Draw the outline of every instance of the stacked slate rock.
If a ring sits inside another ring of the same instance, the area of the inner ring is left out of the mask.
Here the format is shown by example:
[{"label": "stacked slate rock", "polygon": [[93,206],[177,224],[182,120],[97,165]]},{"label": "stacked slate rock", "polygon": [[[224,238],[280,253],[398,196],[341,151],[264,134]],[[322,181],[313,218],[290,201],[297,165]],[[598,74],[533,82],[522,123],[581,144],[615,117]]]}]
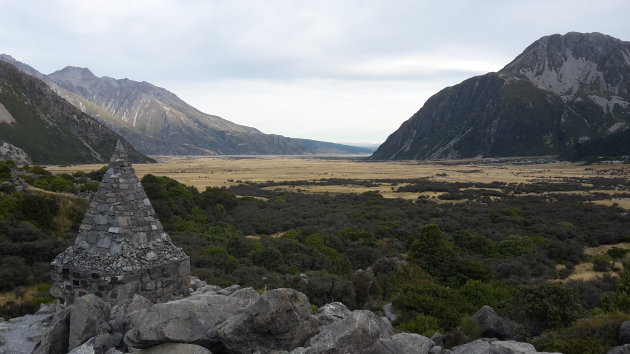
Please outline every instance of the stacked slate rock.
[{"label": "stacked slate rock", "polygon": [[183,297],[188,294],[189,275],[190,271],[189,258],[181,249],[174,246],[161,224],[129,161],[129,157],[119,141],[108,168],[84,218],[74,246],[70,247],[56,257],[51,264],[51,275],[54,285],[52,293],[63,304],[72,302],[75,298],[91,293],[113,304],[128,301],[136,294],[140,294],[154,302],[162,302]]}]

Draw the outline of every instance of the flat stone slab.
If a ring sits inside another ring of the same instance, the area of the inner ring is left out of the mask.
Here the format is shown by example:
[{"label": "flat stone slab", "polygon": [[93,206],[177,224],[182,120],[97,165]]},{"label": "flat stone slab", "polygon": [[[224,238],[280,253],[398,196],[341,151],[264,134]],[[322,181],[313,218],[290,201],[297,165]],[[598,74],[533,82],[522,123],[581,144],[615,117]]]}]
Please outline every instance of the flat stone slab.
[{"label": "flat stone slab", "polygon": [[31,353],[40,337],[48,328],[48,323],[45,321],[53,316],[49,313],[28,315],[21,317],[13,318],[9,321],[0,322],[0,328],[5,329],[0,332],[0,353],[25,354]]}]

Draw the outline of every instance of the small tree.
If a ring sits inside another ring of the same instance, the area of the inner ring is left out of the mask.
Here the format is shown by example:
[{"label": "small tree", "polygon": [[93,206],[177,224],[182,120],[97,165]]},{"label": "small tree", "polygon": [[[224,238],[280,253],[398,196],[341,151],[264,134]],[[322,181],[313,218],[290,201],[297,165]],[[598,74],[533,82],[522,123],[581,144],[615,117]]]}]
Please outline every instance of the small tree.
[{"label": "small tree", "polygon": [[626,267],[619,275],[616,285],[616,291],[612,293],[605,294],[601,299],[603,308],[607,310],[612,311],[618,310],[626,313],[630,313],[630,267]]},{"label": "small tree", "polygon": [[584,312],[575,289],[566,285],[557,283],[546,283],[538,285],[526,286],[519,287],[512,307],[514,312],[515,317],[521,320],[532,335],[538,335],[544,330],[565,327],[569,326],[571,323],[582,316]]},{"label": "small tree", "polygon": [[423,227],[421,233],[412,243],[409,249],[409,254],[414,262],[434,276],[445,278],[451,275],[455,272],[455,267],[456,261],[454,252],[446,246],[444,239],[444,235],[437,224],[428,224]]}]

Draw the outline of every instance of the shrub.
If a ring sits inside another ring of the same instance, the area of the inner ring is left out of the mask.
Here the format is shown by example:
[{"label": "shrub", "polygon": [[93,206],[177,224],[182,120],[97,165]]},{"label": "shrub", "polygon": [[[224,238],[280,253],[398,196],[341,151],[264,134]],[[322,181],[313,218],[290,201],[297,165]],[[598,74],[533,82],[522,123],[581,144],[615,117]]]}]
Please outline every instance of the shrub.
[{"label": "shrub", "polygon": [[501,283],[484,283],[478,280],[469,280],[459,289],[459,293],[465,297],[476,309],[478,309],[485,305],[491,306],[496,310],[502,309],[511,299],[513,295],[513,289],[506,285]]},{"label": "shrub", "polygon": [[466,316],[462,318],[458,327],[465,335],[473,339],[476,339],[480,337],[483,331],[483,330],[476,320],[475,320],[470,316]]},{"label": "shrub", "polygon": [[435,332],[440,332],[444,331],[440,327],[438,321],[435,317],[424,315],[416,315],[413,319],[403,322],[398,323],[396,326],[397,331],[404,332],[412,333],[416,333],[427,337],[431,337]]},{"label": "shrub", "polygon": [[444,234],[440,229],[438,225],[432,224],[428,224],[423,227],[419,236],[414,240],[409,248],[409,254],[413,261],[432,275],[437,277],[444,278],[451,276],[456,272],[456,256],[452,249],[448,248],[444,240]]},{"label": "shrub", "polygon": [[629,253],[630,253],[630,250],[623,248],[617,247],[613,247],[607,251],[607,255],[609,256],[613,259],[620,259],[624,257]]},{"label": "shrub", "polygon": [[513,314],[517,319],[521,320],[532,335],[536,335],[540,333],[545,329],[552,329],[569,326],[574,321],[584,315],[584,311],[574,288],[558,283],[545,283],[540,285],[524,286],[517,288],[516,295],[512,304]]},{"label": "shrub", "polygon": [[[472,305],[461,295],[455,290],[427,281],[420,281],[403,287],[401,296],[395,303],[396,307],[401,309],[405,312],[414,316],[419,314],[431,316],[437,319],[441,328],[450,329],[458,325],[462,317],[471,313],[474,309]],[[402,317],[402,321],[409,320]]]},{"label": "shrub", "polygon": [[579,319],[570,327],[559,330],[546,332],[537,339],[533,343],[539,351],[560,352],[567,354],[598,353],[604,353],[610,348],[617,344],[617,335],[620,324],[625,321],[630,320],[630,315],[619,312],[614,312],[610,313],[603,313],[589,318]]},{"label": "shrub", "polygon": [[610,262],[606,259],[602,257],[597,257],[593,259],[593,270],[599,272],[606,272],[610,270]]},{"label": "shrub", "polygon": [[99,182],[88,181],[88,182],[83,183],[80,187],[80,191],[84,192],[85,191],[91,191],[95,192],[97,191],[99,186]]},{"label": "shrub", "polygon": [[4,161],[0,161],[0,182],[5,181],[10,181],[11,179],[11,167]]},{"label": "shrub", "polygon": [[252,252],[251,257],[253,264],[266,268],[267,270],[279,272],[283,270],[284,266],[285,266],[283,258],[282,253],[275,248],[268,247],[261,250]]}]

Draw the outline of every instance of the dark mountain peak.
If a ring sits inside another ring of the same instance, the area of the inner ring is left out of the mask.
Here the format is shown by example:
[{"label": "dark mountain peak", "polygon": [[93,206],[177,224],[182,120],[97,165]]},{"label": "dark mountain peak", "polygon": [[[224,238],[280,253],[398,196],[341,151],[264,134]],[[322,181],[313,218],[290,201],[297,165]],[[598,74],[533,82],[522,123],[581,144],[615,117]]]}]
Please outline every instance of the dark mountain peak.
[{"label": "dark mountain peak", "polygon": [[630,47],[630,42],[625,42],[610,36],[595,32],[589,33],[570,32],[564,35],[556,34],[543,37],[539,39],[526,48],[523,52],[504,68],[500,71],[505,71],[517,67],[522,66],[547,59],[553,63],[558,59],[566,60],[569,53],[576,57],[594,61],[600,61],[600,59],[605,59],[606,55],[621,50],[628,50]]},{"label": "dark mountain peak", "polygon": [[0,54],[0,59],[1,61],[10,62],[17,62],[15,61],[17,60],[10,55],[6,54],[2,53],[4,54]]},{"label": "dark mountain peak", "polygon": [[82,67],[67,66],[60,70],[56,71],[48,76],[54,80],[68,81],[72,83],[78,85],[100,79],[92,73],[88,68]]},{"label": "dark mountain peak", "polygon": [[530,45],[515,59],[498,72],[472,78],[452,87],[444,89],[427,100],[423,107],[388,138],[373,155],[372,159],[435,159],[439,158],[560,155],[568,156],[583,143],[593,140],[602,141],[601,146],[612,146],[610,142],[624,140],[617,135],[630,129],[630,43],[599,33],[585,33],[571,32],[564,35],[556,34],[543,37]]},{"label": "dark mountain peak", "polygon": [[513,77],[530,80],[537,87],[563,96],[574,97],[579,94],[595,91],[603,92],[609,95],[625,95],[630,88],[628,84],[630,77],[630,42],[622,41],[613,37],[599,33],[586,33],[570,32],[564,35],[555,34],[543,37],[532,44],[499,72],[505,77]]}]

